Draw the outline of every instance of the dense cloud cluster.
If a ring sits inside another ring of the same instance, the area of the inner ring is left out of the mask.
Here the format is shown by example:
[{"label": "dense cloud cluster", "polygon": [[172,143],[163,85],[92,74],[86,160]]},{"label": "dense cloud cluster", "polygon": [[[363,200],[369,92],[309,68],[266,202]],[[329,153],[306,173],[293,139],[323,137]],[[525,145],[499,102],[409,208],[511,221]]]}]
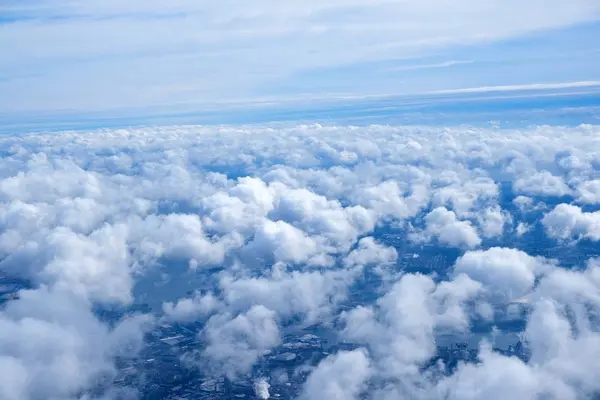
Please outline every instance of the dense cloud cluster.
[{"label": "dense cloud cluster", "polygon": [[[1,304],[0,318],[0,384],[0,399],[75,399],[136,397],[135,389],[113,385],[119,361],[143,350],[145,334],[161,324],[197,322],[199,345],[187,360],[206,375],[227,377],[231,381],[253,374],[254,365],[284,341],[284,335],[317,325],[351,346],[303,368],[310,373],[297,395],[302,399],[537,399],[585,399],[600,392],[596,371],[600,370],[600,262],[593,256],[574,262],[563,260],[549,248],[559,246],[571,252],[600,240],[600,127],[584,125],[572,128],[543,126],[521,130],[374,126],[350,127],[312,125],[291,127],[177,127],[32,134],[0,137],[0,279],[21,279],[29,286]],[[476,338],[477,358],[451,367],[437,358],[440,339],[458,336]],[[495,341],[509,323],[517,324],[529,357],[518,357],[495,350]],[[410,266],[432,249],[456,254],[451,263],[440,269]],[[103,320],[97,309],[129,310],[147,303],[149,312],[125,311],[116,323]],[[257,398],[270,398],[270,376],[257,376],[254,388]],[[366,288],[367,277],[377,277],[375,287]],[[474,335],[473,326],[489,327]]]}]

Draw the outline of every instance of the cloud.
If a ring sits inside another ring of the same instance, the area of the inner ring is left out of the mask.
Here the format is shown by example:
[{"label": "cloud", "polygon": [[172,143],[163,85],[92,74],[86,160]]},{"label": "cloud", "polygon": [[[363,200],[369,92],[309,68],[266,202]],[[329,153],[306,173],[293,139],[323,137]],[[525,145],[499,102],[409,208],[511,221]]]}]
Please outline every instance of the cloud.
[{"label": "cloud", "polygon": [[[373,359],[377,360],[377,369],[380,376],[400,380],[408,384],[419,380],[421,373],[418,367],[435,355],[435,333],[437,326],[460,331],[469,326],[467,313],[460,311],[464,301],[477,294],[481,287],[477,283],[467,278],[461,278],[452,283],[446,283],[437,287],[431,278],[422,275],[408,274],[400,279],[385,295],[378,300],[376,307],[366,307],[360,306],[340,315],[344,325],[342,335],[346,340],[367,346]],[[407,388],[406,396],[414,395],[413,388]]]},{"label": "cloud", "polygon": [[531,231],[532,227],[526,223],[520,222],[517,226],[515,232],[518,237],[520,237]]},{"label": "cloud", "polygon": [[449,60],[451,61],[446,61],[438,63],[430,64],[423,64],[407,65],[390,68],[387,70],[400,71],[409,71],[425,69],[448,68],[457,65],[471,64],[475,61],[463,60]]},{"label": "cloud", "polygon": [[536,276],[543,272],[547,265],[543,259],[537,259],[522,251],[514,249],[497,247],[486,250],[469,251],[458,259],[453,268],[454,275],[465,274],[470,278],[483,284],[490,292],[492,296],[505,303],[518,299],[529,293],[534,285]]},{"label": "cloud", "polygon": [[281,318],[289,318],[295,316],[300,316],[309,323],[314,323],[321,320],[335,310],[336,304],[345,298],[347,288],[356,278],[356,273],[352,271],[305,272],[293,271],[288,273],[276,269],[271,277],[267,276],[259,278],[236,278],[225,276],[220,284],[224,298],[229,306],[234,310],[243,310],[255,304],[265,306],[277,312]]},{"label": "cloud", "polygon": [[553,175],[547,171],[540,171],[528,177],[521,178],[515,181],[513,186],[515,191],[522,194],[547,197],[556,196],[558,197],[567,195],[571,192],[568,186],[564,182],[562,178]]},{"label": "cloud", "polygon": [[345,264],[350,267],[353,266],[378,265],[386,265],[395,263],[398,257],[397,249],[385,246],[379,243],[372,237],[361,238],[358,244],[357,248],[351,251],[344,260]]},{"label": "cloud", "polygon": [[[149,304],[161,325],[155,329],[186,329],[196,342],[177,355],[194,362],[203,374],[250,382],[267,378],[271,397],[281,393],[281,381],[267,374],[269,362],[303,330],[319,329],[344,341],[342,348],[312,359],[308,381],[301,369],[288,380],[304,397],[328,394],[345,398],[414,398],[500,396],[495,374],[511,379],[507,392],[515,396],[544,395],[568,398],[597,390],[590,371],[598,370],[583,350],[596,345],[595,314],[600,302],[597,260],[571,268],[582,243],[562,243],[574,239],[597,240],[595,203],[587,200],[597,179],[593,158],[600,151],[597,126],[498,129],[382,126],[324,126],[315,124],[283,127],[214,127],[176,126],[0,137],[0,278],[23,278],[31,289],[15,295],[2,293],[0,361],[12,374],[2,381],[0,398],[70,398],[93,391],[102,377],[106,399],[126,389],[113,382],[121,356],[154,349],[142,340],[152,317],[132,317],[108,322],[95,317],[95,311]],[[479,350],[479,365],[465,359],[458,365],[442,365],[437,359],[441,344],[464,339]],[[512,358],[493,350],[495,337],[518,336],[531,357]],[[573,203],[546,209],[566,187]],[[560,242],[548,247],[537,234],[539,225]],[[72,374],[57,377],[61,362]]]},{"label": "cloud", "polygon": [[578,88],[593,87],[600,86],[600,81],[580,81],[578,82],[550,83],[540,83],[517,85],[484,86],[484,87],[467,88],[450,90],[444,90],[433,92],[440,94],[474,93],[497,92],[523,91],[526,90],[542,90],[557,89]]},{"label": "cloud", "polygon": [[267,351],[281,342],[280,332],[276,320],[276,313],[260,305],[253,307],[245,313],[235,316],[228,314],[223,314],[211,317],[202,331],[206,341],[206,347],[203,354],[207,362],[205,367],[208,373],[213,370],[218,373],[223,372],[231,379],[235,379],[237,375],[249,372],[255,361]]},{"label": "cloud", "polygon": [[269,390],[270,386],[267,380],[263,378],[258,380],[254,383],[254,390],[257,397],[262,400],[268,400],[270,397]]},{"label": "cloud", "polygon": [[305,385],[304,390],[300,398],[305,399],[325,398],[339,400],[343,400],[358,399],[360,394],[366,390],[365,382],[369,377],[371,373],[370,365],[367,353],[362,349],[347,352],[342,351],[325,359],[319,365],[309,376]]},{"label": "cloud", "polygon": [[450,211],[443,207],[438,207],[429,213],[425,218],[426,227],[423,233],[426,237],[436,237],[441,244],[457,247],[473,248],[481,244],[481,240],[476,230],[470,222],[458,220],[454,212]]},{"label": "cloud", "polygon": [[187,322],[194,321],[202,317],[206,317],[218,307],[218,300],[210,293],[203,295],[200,293],[196,293],[195,297],[180,299],[176,303],[170,302],[163,303],[162,309],[167,320],[179,322]]},{"label": "cloud", "polygon": [[600,180],[590,180],[584,182],[577,187],[577,191],[578,197],[577,201],[583,204],[600,204]]},{"label": "cloud", "polygon": [[143,316],[124,319],[111,330],[96,318],[85,303],[73,299],[70,295],[56,291],[40,289],[20,292],[20,298],[9,303],[0,313],[0,362],[6,369],[1,379],[4,383],[0,388],[0,397],[10,399],[57,398],[75,398],[86,390],[93,389],[105,379],[109,384],[116,373],[115,356],[134,355],[143,346],[143,334],[150,320]]},{"label": "cloud", "polygon": [[[406,274],[389,292],[379,299],[375,308],[358,307],[341,315],[345,323],[342,336],[367,347],[372,373],[367,385],[372,385],[368,398],[450,398],[454,399],[503,398],[508,394],[521,398],[534,398],[542,396],[553,398],[586,398],[598,390],[597,382],[590,373],[595,367],[597,358],[582,355],[586,348],[595,349],[599,337],[592,322],[599,307],[597,262],[591,260],[586,269],[576,272],[554,267],[517,250],[496,248],[485,252],[477,251],[466,254],[485,261],[479,265],[487,267],[481,285],[461,274],[450,281],[437,284],[422,275]],[[470,300],[476,300],[485,288],[498,289],[502,286],[521,291],[513,295],[530,292],[528,305],[530,312],[526,318],[523,343],[531,353],[526,359],[499,353],[485,340],[480,343],[477,362],[463,361],[449,373],[440,373],[437,365],[426,364],[435,352],[435,334],[443,325],[458,330],[468,328]],[[523,268],[522,279],[513,278],[509,270],[516,264]],[[538,287],[533,284],[531,270],[543,271]],[[459,260],[455,269],[465,270],[467,262]],[[496,277],[500,270],[510,281]]]},{"label": "cloud", "polygon": [[594,241],[600,240],[600,212],[584,212],[580,207],[563,203],[558,205],[543,217],[542,222],[548,235],[553,238],[565,240],[568,239],[586,239]]}]

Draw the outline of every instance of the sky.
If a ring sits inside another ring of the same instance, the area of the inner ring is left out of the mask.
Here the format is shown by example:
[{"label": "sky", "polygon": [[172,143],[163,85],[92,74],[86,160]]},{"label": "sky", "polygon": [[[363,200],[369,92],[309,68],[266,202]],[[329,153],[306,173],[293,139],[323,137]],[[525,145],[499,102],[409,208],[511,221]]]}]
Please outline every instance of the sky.
[{"label": "sky", "polygon": [[[596,0],[264,0],[246,1],[0,0],[0,400],[104,400],[183,397],[184,389],[220,388],[259,398],[355,400],[596,399],[600,391],[600,113],[600,2]],[[467,347],[448,356],[443,346],[464,342]]]},{"label": "sky", "polygon": [[427,94],[503,93],[562,88],[586,93],[600,87],[600,52],[596,39],[600,34],[600,3],[594,0],[475,1],[397,0],[253,1],[134,1],[4,0],[0,7],[0,123],[22,124],[55,120],[66,124],[80,118],[96,120],[97,125],[108,119],[141,122],[157,115],[191,114],[215,117],[213,122],[236,122],[229,111],[305,109],[311,103],[343,102],[349,106],[364,98],[420,96]]}]

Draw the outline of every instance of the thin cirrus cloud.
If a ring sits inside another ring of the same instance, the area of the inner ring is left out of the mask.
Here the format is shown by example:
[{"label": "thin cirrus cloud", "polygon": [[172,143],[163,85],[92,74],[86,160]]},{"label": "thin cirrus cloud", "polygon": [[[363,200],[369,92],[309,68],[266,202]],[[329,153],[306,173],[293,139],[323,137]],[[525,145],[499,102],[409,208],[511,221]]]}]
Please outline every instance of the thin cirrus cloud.
[{"label": "thin cirrus cloud", "polygon": [[400,66],[396,67],[392,67],[387,70],[391,71],[414,71],[418,70],[429,69],[446,68],[461,65],[471,64],[475,61],[469,60],[449,60],[451,61],[446,61],[438,63],[428,64],[420,64]]},{"label": "thin cirrus cloud", "polygon": [[[2,33],[0,40],[0,104],[5,112],[19,111],[24,112],[67,110],[90,111],[198,104],[265,97],[322,96],[331,92],[359,95],[387,92],[386,87],[399,94],[427,91],[528,83],[538,81],[530,70],[543,64],[525,59],[508,81],[501,81],[476,65],[447,60],[476,60],[479,49],[460,57],[452,54],[481,45],[492,54],[496,45],[508,40],[523,40],[534,54],[537,49],[526,39],[531,35],[545,37],[545,32],[593,23],[600,15],[600,6],[594,0],[510,2],[496,0],[484,2],[464,0],[450,4],[439,1],[291,1],[283,3],[267,0],[249,3],[233,0],[218,3],[206,1],[146,2],[95,1],[77,2],[64,0],[23,2],[11,0],[0,5]],[[322,86],[319,76],[323,71],[340,68],[359,68],[350,80],[333,80],[334,87]],[[587,59],[578,63],[576,76],[549,75],[549,82],[572,82],[594,78]],[[442,75],[403,82],[402,74],[426,73],[457,68],[458,75],[444,79]],[[381,70],[381,62],[389,69],[385,84],[369,77]],[[311,72],[314,76],[306,81],[299,81],[297,76]],[[272,87],[286,87],[285,93],[272,93]],[[366,74],[360,67],[371,64]],[[585,43],[585,36],[580,36],[577,43]],[[560,49],[570,50],[563,42]]]},{"label": "thin cirrus cloud", "polygon": [[581,81],[577,82],[549,83],[535,83],[519,85],[508,85],[492,86],[468,88],[445,90],[430,92],[437,94],[449,94],[472,93],[501,92],[511,92],[533,90],[571,89],[576,88],[591,88],[600,86],[600,81]]}]

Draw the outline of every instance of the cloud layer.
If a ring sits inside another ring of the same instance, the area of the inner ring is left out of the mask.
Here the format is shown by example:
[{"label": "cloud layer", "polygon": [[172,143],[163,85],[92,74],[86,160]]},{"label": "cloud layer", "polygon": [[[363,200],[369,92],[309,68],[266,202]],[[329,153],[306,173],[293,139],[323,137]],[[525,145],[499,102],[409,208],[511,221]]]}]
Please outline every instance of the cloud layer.
[{"label": "cloud layer", "polygon": [[[255,395],[265,399],[280,392],[285,378],[302,380],[290,397],[345,399],[505,398],[507,393],[516,398],[586,399],[600,391],[593,372],[598,370],[600,291],[600,275],[595,244],[600,238],[594,188],[600,177],[600,127],[587,125],[572,128],[543,126],[519,130],[376,126],[367,127],[304,125],[289,127],[213,127],[179,126],[0,137],[0,279],[19,283],[16,293],[3,294],[0,315],[0,362],[10,374],[1,376],[0,397],[10,399],[119,398],[140,388],[118,379],[124,362],[150,350],[150,337],[168,326],[184,326],[196,340],[178,356],[205,377],[236,382],[252,379]],[[302,361],[284,375],[263,367],[271,358],[295,360],[296,354],[281,353],[316,328],[341,345],[315,359]],[[443,338],[466,338],[475,354],[454,364],[441,357]],[[522,354],[499,350],[501,337],[521,335]],[[120,310],[117,318],[106,320],[106,310]],[[586,255],[574,264],[566,252]],[[143,312],[132,312],[143,304],[150,308]]]}]

